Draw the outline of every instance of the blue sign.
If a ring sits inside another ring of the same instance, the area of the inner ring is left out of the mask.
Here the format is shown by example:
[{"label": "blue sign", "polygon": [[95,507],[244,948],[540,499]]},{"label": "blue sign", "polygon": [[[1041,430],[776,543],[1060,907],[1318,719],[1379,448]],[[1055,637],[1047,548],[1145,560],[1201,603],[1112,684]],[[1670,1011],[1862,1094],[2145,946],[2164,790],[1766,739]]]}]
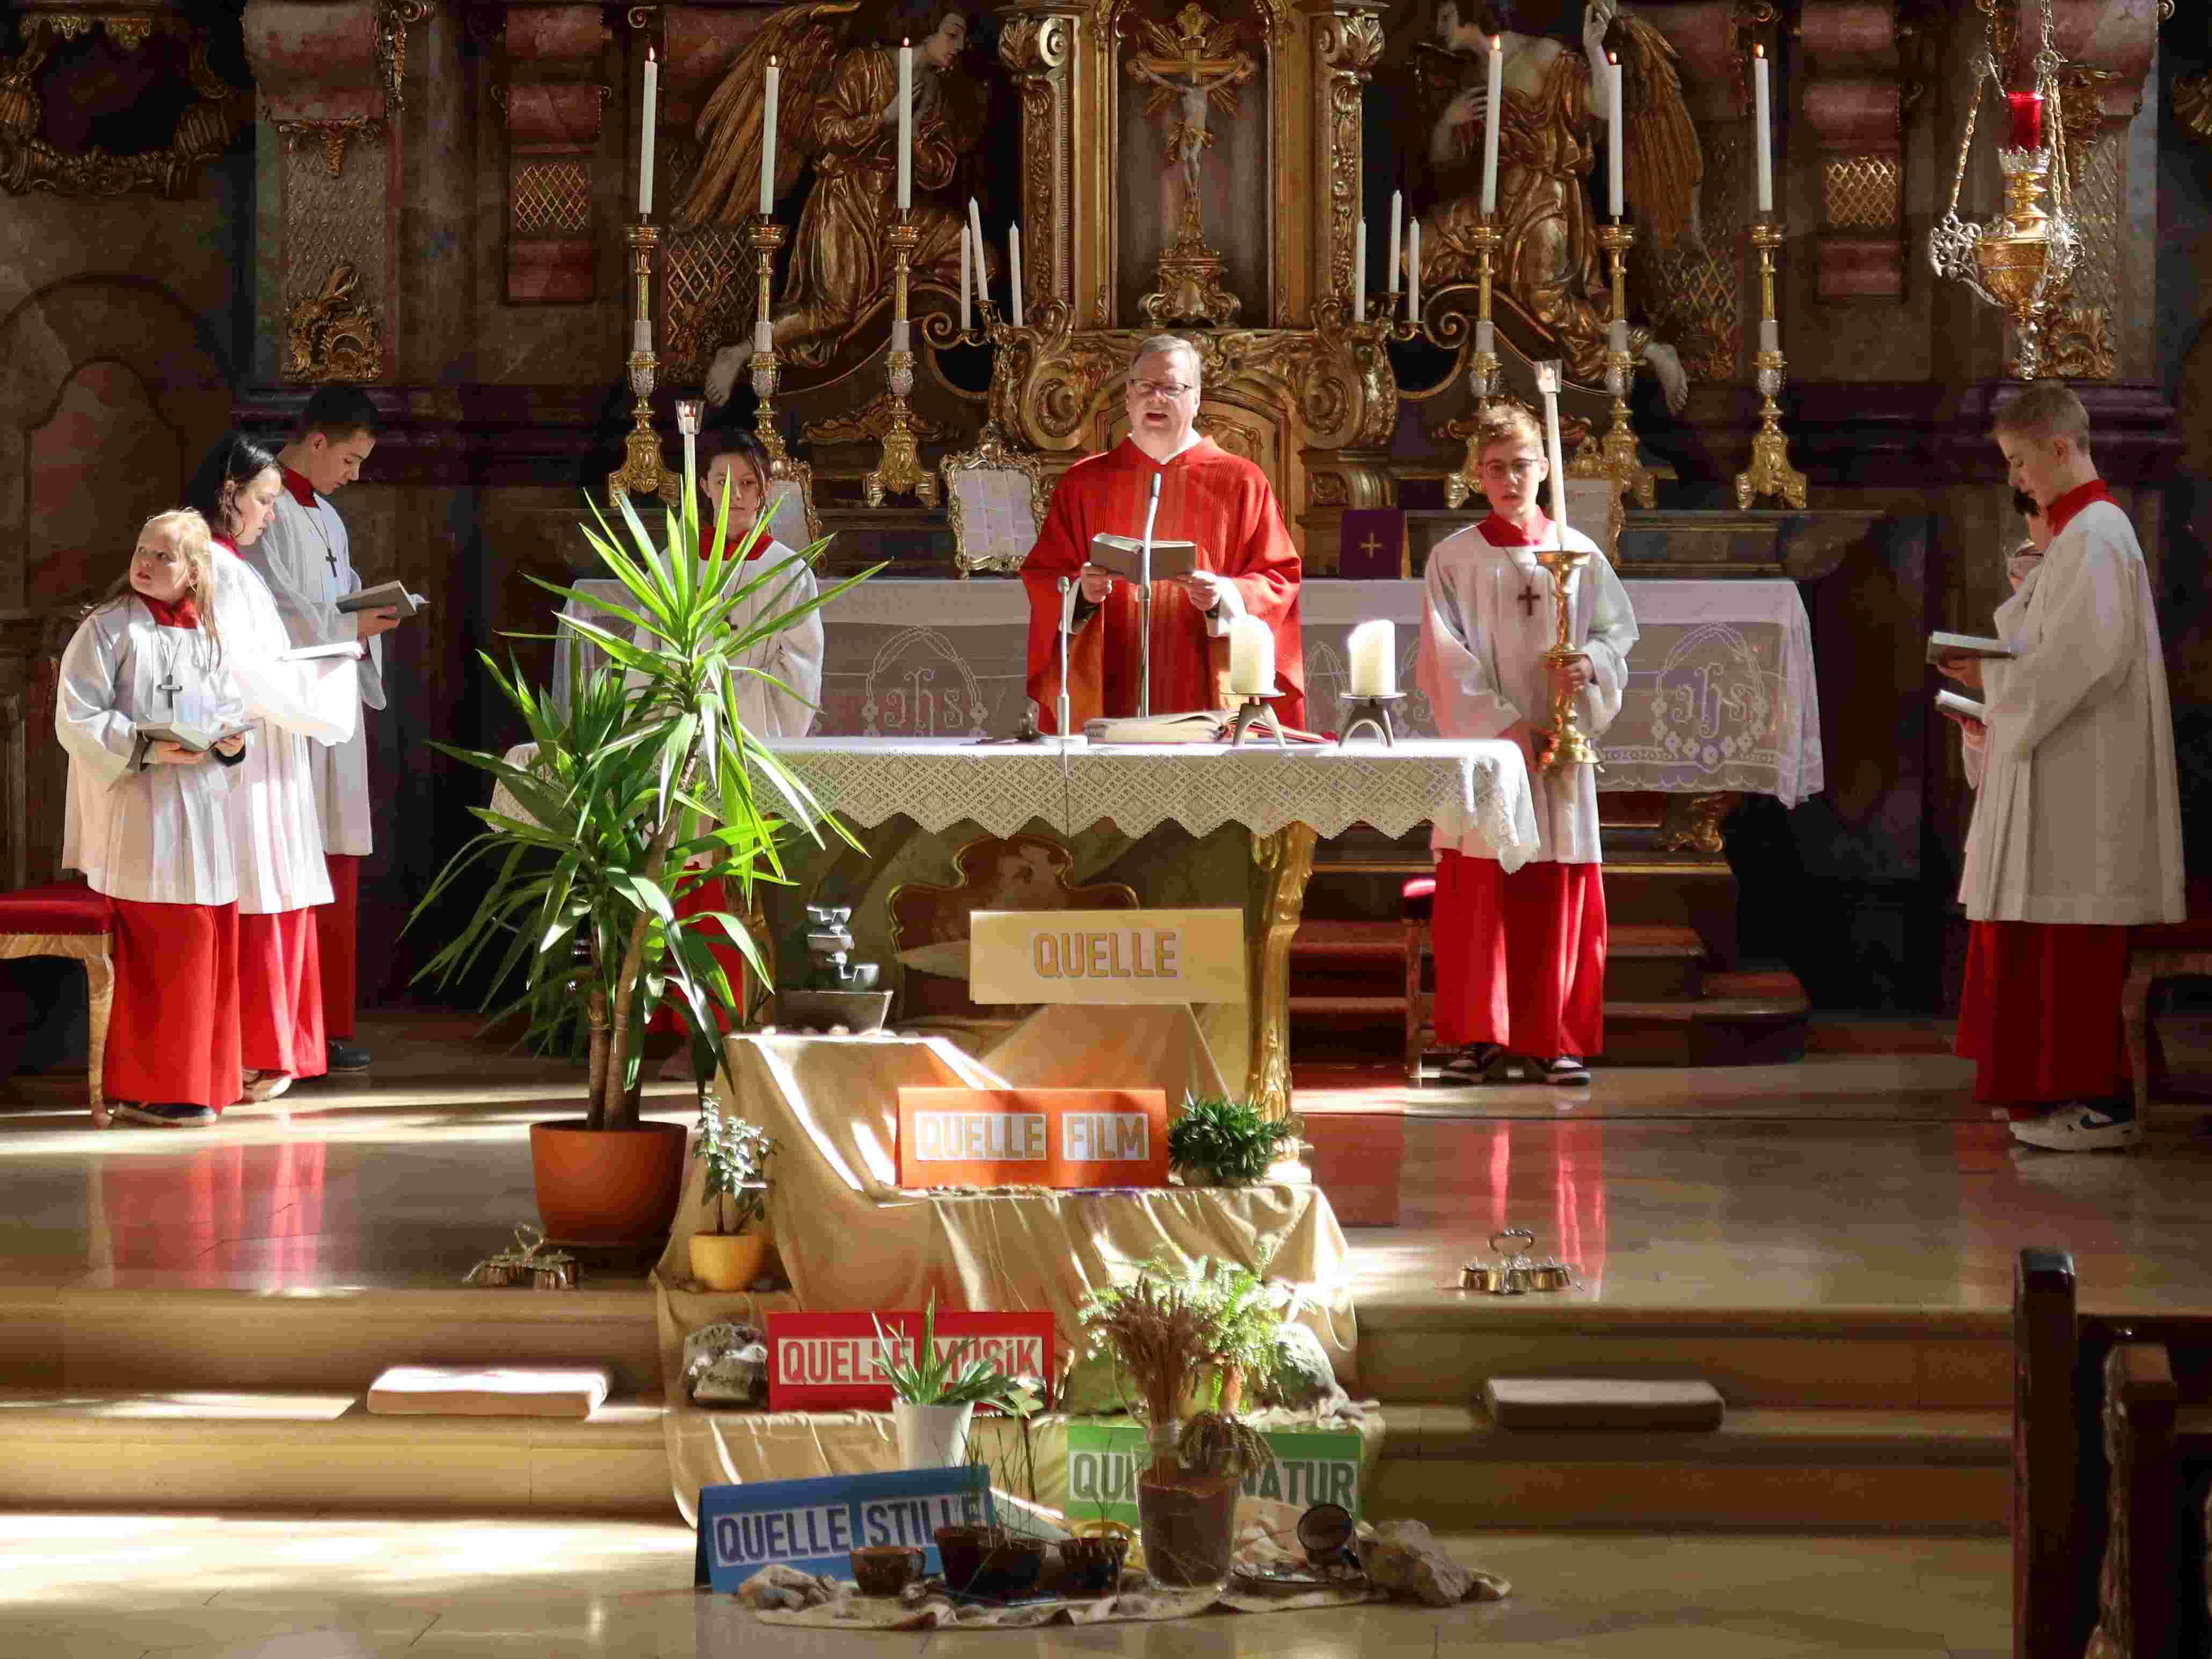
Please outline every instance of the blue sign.
[{"label": "blue sign", "polygon": [[864,1545],[916,1545],[925,1549],[925,1573],[943,1571],[932,1534],[938,1527],[990,1522],[989,1469],[984,1465],[961,1466],[758,1483],[703,1486],[699,1494],[695,1582],[731,1593],[765,1565],[780,1563],[811,1574],[850,1579],[849,1551]]}]

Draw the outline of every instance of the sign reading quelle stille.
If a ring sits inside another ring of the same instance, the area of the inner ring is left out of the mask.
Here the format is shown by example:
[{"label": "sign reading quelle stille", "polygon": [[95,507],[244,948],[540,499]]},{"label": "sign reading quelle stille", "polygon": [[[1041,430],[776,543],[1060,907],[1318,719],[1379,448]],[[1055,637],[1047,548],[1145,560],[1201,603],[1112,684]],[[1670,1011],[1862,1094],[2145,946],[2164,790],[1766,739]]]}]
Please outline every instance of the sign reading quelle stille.
[{"label": "sign reading quelle stille", "polygon": [[971,917],[969,971],[971,999],[978,1003],[1202,1004],[1246,1000],[1246,963],[1242,911],[1237,908],[1108,911],[976,911]]}]

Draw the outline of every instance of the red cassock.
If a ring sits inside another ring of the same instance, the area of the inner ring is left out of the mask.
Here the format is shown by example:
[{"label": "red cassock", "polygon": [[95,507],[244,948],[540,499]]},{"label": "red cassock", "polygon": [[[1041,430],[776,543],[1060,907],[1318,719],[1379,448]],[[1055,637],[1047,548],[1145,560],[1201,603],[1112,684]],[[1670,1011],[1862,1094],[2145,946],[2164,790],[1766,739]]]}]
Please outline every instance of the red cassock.
[{"label": "red cassock", "polygon": [[[1279,718],[1288,726],[1305,725],[1299,592],[1302,567],[1271,485],[1260,468],[1203,438],[1162,467],[1130,441],[1070,467],[1055,489],[1045,524],[1022,570],[1030,602],[1026,684],[1045,730],[1054,731],[1060,672],[1055,637],[1061,609],[1056,579],[1078,575],[1096,533],[1142,536],[1152,479],[1162,479],[1155,539],[1194,541],[1201,567],[1233,579],[1246,611],[1268,625],[1274,637]],[[1134,584],[1118,581],[1106,600],[1067,642],[1071,722],[1138,712],[1142,657],[1139,599]],[[1152,664],[1153,713],[1229,708],[1227,640],[1209,636],[1206,618],[1178,585],[1159,584],[1154,587]]]}]

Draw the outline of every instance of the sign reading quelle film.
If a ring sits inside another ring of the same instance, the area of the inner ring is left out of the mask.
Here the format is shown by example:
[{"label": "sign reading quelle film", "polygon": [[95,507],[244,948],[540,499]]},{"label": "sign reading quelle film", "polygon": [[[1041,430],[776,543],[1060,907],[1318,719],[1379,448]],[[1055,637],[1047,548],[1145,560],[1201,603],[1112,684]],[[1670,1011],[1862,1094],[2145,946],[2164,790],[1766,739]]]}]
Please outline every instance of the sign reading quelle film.
[{"label": "sign reading quelle film", "polygon": [[1161,1090],[902,1088],[898,1090],[897,1169],[900,1185],[911,1188],[1020,1185],[1063,1188],[1155,1187],[1166,1184],[1168,1164],[1166,1097]]},{"label": "sign reading quelle film", "polygon": [[1234,908],[1119,911],[976,911],[971,917],[969,968],[970,996],[978,1004],[1204,1004],[1246,1000],[1246,966],[1242,911]]},{"label": "sign reading quelle film", "polygon": [[[909,1358],[923,1331],[924,1316],[919,1311],[900,1310],[882,1313],[771,1311],[766,1317],[769,1353],[769,1405],[771,1409],[890,1408],[891,1387],[879,1365],[884,1346],[878,1338],[877,1322],[900,1358]],[[1049,1379],[1054,1374],[1054,1320],[1048,1312],[957,1311],[939,1308],[934,1317],[935,1347],[941,1355],[968,1344],[972,1355],[989,1359],[1008,1376]]]},{"label": "sign reading quelle film", "polygon": [[850,1579],[849,1552],[858,1547],[882,1544],[912,1545],[925,1550],[924,1572],[943,1571],[932,1534],[937,1527],[986,1522],[991,1518],[987,1466],[958,1465],[947,1468],[701,1487],[694,1580],[720,1592],[733,1592],[763,1566],[783,1564],[811,1574]]},{"label": "sign reading quelle film", "polygon": [[[1308,1507],[1322,1502],[1336,1504],[1357,1517],[1360,1511],[1361,1437],[1357,1431],[1284,1430],[1261,1432],[1273,1456],[1273,1463],[1244,1480],[1243,1493]],[[1139,1525],[1136,1478],[1151,1456],[1143,1427],[1071,1422],[1068,1426],[1068,1515],[1073,1522],[1097,1517]]]}]

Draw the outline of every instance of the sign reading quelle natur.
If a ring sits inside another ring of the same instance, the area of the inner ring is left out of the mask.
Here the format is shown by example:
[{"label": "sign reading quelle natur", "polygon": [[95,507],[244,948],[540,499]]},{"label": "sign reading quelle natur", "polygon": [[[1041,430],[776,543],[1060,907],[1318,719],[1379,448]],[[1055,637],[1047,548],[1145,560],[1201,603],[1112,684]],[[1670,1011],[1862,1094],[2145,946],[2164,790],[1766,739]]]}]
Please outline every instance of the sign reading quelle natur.
[{"label": "sign reading quelle natur", "polygon": [[971,917],[969,972],[971,999],[979,1003],[1201,1004],[1246,1000],[1246,965],[1242,911],[1237,908],[1108,911],[976,911]]}]

